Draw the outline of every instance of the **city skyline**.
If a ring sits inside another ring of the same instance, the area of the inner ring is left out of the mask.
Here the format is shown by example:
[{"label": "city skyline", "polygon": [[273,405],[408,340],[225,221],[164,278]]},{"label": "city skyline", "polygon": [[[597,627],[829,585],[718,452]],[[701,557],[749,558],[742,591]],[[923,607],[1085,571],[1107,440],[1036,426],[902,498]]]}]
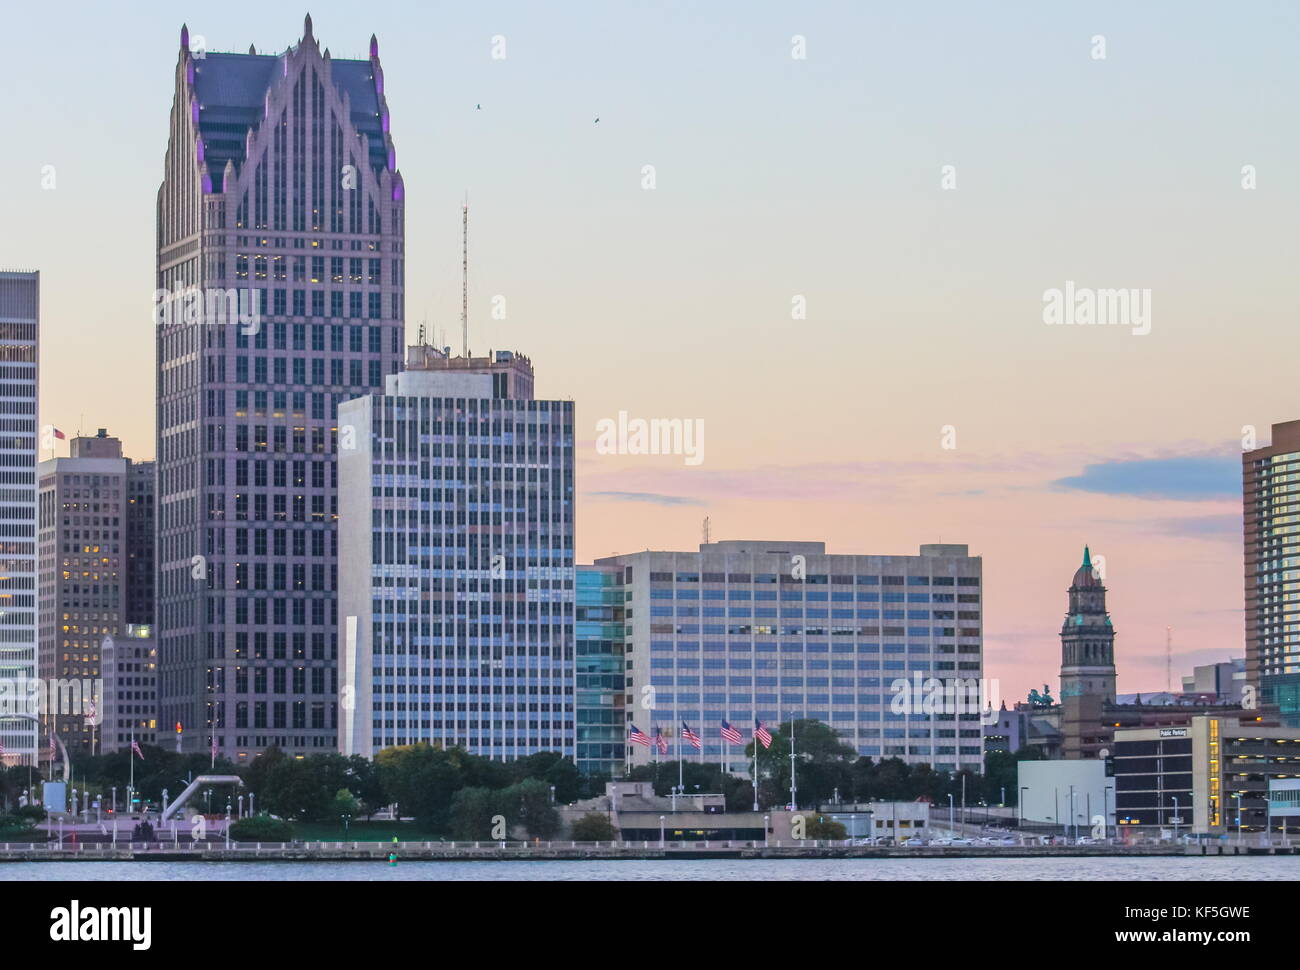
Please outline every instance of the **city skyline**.
[{"label": "city skyline", "polygon": [[[716,538],[827,541],[828,552],[907,552],[923,542],[963,542],[986,561],[985,666],[1009,699],[1055,675],[1062,595],[1085,543],[1105,559],[1121,692],[1164,689],[1164,628],[1173,626],[1177,674],[1243,652],[1240,477],[1241,430],[1294,418],[1281,354],[1232,370],[1254,341],[1285,340],[1295,309],[1285,280],[1296,255],[1296,135],[1275,124],[1297,66],[1256,22],[1246,29],[1197,6],[1140,11],[963,13],[955,9],[927,48],[913,13],[848,14],[850,27],[829,31],[825,14],[758,12],[742,36],[719,40],[678,6],[660,23],[594,8],[550,22],[523,8],[501,14],[356,11],[313,3],[316,34],[340,56],[364,57],[363,39],[377,33],[402,135],[399,164],[411,185],[406,342],[422,321],[459,346],[459,200],[470,191],[472,348],[521,350],[538,362],[539,396],[577,398],[578,563],[621,553],[694,547],[707,514]],[[120,127],[101,169],[61,131],[0,161],[8,212],[22,231],[3,240],[0,265],[38,265],[43,282],[42,424],[114,428],[132,458],[151,459],[147,365],[160,102],[182,19],[215,50],[281,51],[301,35],[301,13],[253,14],[238,3],[203,23],[179,10],[132,13],[139,57],[108,104],[80,80],[93,65],[70,60],[15,113],[63,110],[73,132],[93,114]],[[1074,280],[1081,286],[1151,288],[1151,333],[1045,327],[1041,294]],[[597,454],[596,422],[620,414],[701,419],[708,429],[706,461]],[[12,69],[39,77],[27,54],[104,29],[95,11],[70,24],[17,12]],[[619,29],[636,27],[639,44],[672,50],[681,73],[668,77],[655,54],[620,62]],[[866,104],[880,138],[836,126],[836,113]],[[126,232],[107,248],[98,225],[68,226],[88,205]],[[107,363],[123,395],[92,411]],[[1284,5],[1263,5],[1282,36],[1295,17]],[[1228,101],[1217,91],[1229,79],[1255,96]],[[1104,61],[1088,56],[1093,35],[1109,39]],[[807,60],[791,58],[791,36],[807,37]],[[1242,189],[1242,165],[1258,169],[1258,188]],[[807,297],[807,320],[790,319],[794,297]],[[495,295],[510,305],[505,321],[490,319]],[[942,190],[943,165],[955,165],[956,190]],[[1218,130],[1214,146],[1199,140],[1207,116]],[[656,165],[656,189],[641,188],[645,164]],[[56,188],[41,188],[43,165],[55,165]],[[505,37],[507,58],[491,60],[493,37]],[[1030,120],[1038,137],[1006,135]]]}]

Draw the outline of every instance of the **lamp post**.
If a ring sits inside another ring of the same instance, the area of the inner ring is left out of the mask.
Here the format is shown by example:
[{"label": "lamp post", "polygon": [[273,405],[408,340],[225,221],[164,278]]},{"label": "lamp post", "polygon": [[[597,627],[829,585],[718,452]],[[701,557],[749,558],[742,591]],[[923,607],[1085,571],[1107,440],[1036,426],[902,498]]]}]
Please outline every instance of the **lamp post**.
[{"label": "lamp post", "polygon": [[1178,841],[1178,825],[1180,821],[1178,799],[1176,795],[1171,795],[1174,808],[1174,816],[1172,820],[1173,828],[1174,841]]},{"label": "lamp post", "polygon": [[665,816],[661,815],[659,818],[660,824],[660,846],[662,849],[665,845]]},{"label": "lamp post", "polygon": [[1024,824],[1025,820],[1024,809],[1024,793],[1029,790],[1028,786],[1020,786],[1019,791],[1018,804],[1020,825],[1022,839],[1024,834]]},{"label": "lamp post", "polygon": [[1104,786],[1103,791],[1103,813],[1104,823],[1103,830],[1106,834],[1108,842],[1112,837],[1109,826],[1109,814],[1107,792],[1112,793],[1111,797],[1113,797],[1113,786]]},{"label": "lamp post", "polygon": [[764,815],[764,842],[766,848],[769,844],[770,815]]},{"label": "lamp post", "polygon": [[249,792],[248,796],[249,802],[249,812],[250,816],[255,815],[254,802],[254,793]]},{"label": "lamp post", "polygon": [[1234,792],[1231,796],[1237,800],[1237,817],[1238,839],[1238,844],[1240,844],[1242,839],[1242,797],[1240,792]]},{"label": "lamp post", "polygon": [[955,812],[954,795],[949,792],[948,797],[950,804],[950,828],[952,831],[954,837],[956,837],[955,820],[954,821]]}]

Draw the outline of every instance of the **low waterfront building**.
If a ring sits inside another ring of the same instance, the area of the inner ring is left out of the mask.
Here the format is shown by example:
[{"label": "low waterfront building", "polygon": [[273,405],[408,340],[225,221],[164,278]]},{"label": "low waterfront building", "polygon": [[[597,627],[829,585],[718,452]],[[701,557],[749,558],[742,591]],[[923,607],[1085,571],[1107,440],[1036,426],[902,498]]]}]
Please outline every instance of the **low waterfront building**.
[{"label": "low waterfront building", "polygon": [[727,811],[725,796],[719,793],[693,793],[663,796],[656,795],[651,781],[618,781],[606,783],[605,795],[559,809],[565,829],[582,817],[593,812],[607,815],[620,840],[632,842],[665,840],[670,841],[796,841],[795,816],[804,816],[804,826],[820,817],[843,824],[848,838],[910,839],[930,836],[931,805],[925,801],[876,802],[850,807],[827,806],[820,810],[806,809],[793,812],[784,807],[758,811]]},{"label": "low waterfront building", "polygon": [[1095,759],[1063,759],[1050,761],[1022,761],[1018,763],[1019,817],[1023,823],[1060,826],[1061,833],[1088,835],[1097,817],[1105,819],[1108,836],[1115,822],[1115,782],[1109,775],[1108,761]]}]

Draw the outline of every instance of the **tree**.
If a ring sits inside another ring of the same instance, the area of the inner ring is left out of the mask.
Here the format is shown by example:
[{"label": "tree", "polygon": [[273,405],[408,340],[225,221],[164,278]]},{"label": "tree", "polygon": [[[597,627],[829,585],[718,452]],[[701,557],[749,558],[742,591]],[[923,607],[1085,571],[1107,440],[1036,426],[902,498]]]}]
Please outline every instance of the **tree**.
[{"label": "tree", "polygon": [[[797,794],[802,802],[817,804],[830,800],[837,789],[847,796],[853,787],[852,763],[857,759],[856,749],[844,742],[833,728],[817,720],[800,719],[793,722]],[[760,804],[764,806],[789,802],[792,722],[785,722],[773,733],[771,746],[759,752],[760,790]],[[745,753],[752,759],[754,742],[752,740]]]},{"label": "tree", "polygon": [[361,803],[347,788],[342,788],[337,791],[329,810],[329,818],[340,820],[356,818],[361,810]]},{"label": "tree", "polygon": [[414,816],[421,824],[436,831],[446,831],[450,821],[450,812],[455,794],[467,785],[468,770],[473,764],[461,749],[443,750],[422,743],[383,749],[376,757],[380,782],[389,799],[398,803],[401,811]]},{"label": "tree", "polygon": [[606,814],[598,812],[590,812],[575,821],[571,828],[571,837],[574,841],[587,842],[601,842],[614,841],[616,837],[616,831],[612,823]]},{"label": "tree", "polygon": [[[500,811],[500,801],[496,793],[489,789],[481,787],[465,787],[454,793],[449,806],[450,827],[453,838],[459,841],[484,841],[493,840],[496,827],[496,816],[505,814]],[[507,816],[506,834],[508,838],[509,820]]]},{"label": "tree", "polygon": [[805,815],[807,821],[805,829],[805,838],[815,840],[843,840],[847,838],[847,830],[843,824],[824,816],[813,817]]},{"label": "tree", "polygon": [[547,840],[553,838],[560,829],[560,818],[551,801],[550,785],[539,779],[527,779],[502,791],[507,818],[523,826],[530,836]]}]

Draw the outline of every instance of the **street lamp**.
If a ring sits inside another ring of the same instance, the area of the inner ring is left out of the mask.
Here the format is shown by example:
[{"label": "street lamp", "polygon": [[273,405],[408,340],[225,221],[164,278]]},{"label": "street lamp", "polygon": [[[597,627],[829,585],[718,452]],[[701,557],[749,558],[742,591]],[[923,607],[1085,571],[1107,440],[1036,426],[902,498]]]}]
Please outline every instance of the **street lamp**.
[{"label": "street lamp", "polygon": [[770,815],[764,815],[764,840],[765,846],[766,848],[769,844]]},{"label": "street lamp", "polygon": [[1235,792],[1231,794],[1233,798],[1237,799],[1237,811],[1238,843],[1240,844],[1242,837],[1242,796],[1240,792]]},{"label": "street lamp", "polygon": [[952,831],[952,837],[956,837],[956,834],[954,818],[955,813],[954,800],[954,796],[952,793],[948,793],[948,797],[950,804],[950,828]]},{"label": "street lamp", "polygon": [[[1019,803],[1018,807],[1019,811],[1020,826],[1022,839],[1024,834],[1024,824],[1025,820],[1024,809],[1024,793],[1029,790],[1028,786],[1020,786],[1018,799]],[[1024,844],[1022,840],[1022,845]]]},{"label": "street lamp", "polygon": [[659,818],[660,824],[660,846],[662,849],[665,845],[665,816],[661,815]]},{"label": "street lamp", "polygon": [[1179,816],[1179,807],[1177,795],[1171,795],[1174,808],[1174,816],[1171,820],[1174,826],[1173,830],[1174,840],[1176,843],[1178,839],[1178,825],[1181,820]]}]

